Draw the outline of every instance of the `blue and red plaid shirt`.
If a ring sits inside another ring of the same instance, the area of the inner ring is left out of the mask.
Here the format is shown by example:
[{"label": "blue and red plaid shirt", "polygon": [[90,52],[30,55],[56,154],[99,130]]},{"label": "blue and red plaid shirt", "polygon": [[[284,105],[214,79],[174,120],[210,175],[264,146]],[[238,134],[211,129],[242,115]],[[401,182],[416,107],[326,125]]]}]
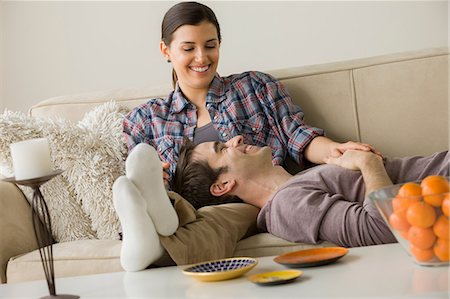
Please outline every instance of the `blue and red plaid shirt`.
[{"label": "blue and red plaid shirt", "polygon": [[[259,72],[246,72],[225,77],[215,76],[212,82],[206,98],[206,106],[214,126],[223,142],[227,141],[237,135],[242,135],[246,143],[271,147],[274,165],[283,164],[287,154],[303,168],[303,151],[313,138],[324,134],[323,130],[306,125],[303,120],[304,115],[300,107],[294,105],[286,89],[278,80],[267,74]],[[123,131],[129,150],[143,141],[153,146],[157,151],[161,160],[170,162],[169,181],[171,186],[180,149],[183,143],[184,135],[192,141],[197,122],[196,107],[185,98],[177,83],[175,90],[166,98],[154,98],[132,110],[126,117],[123,123]]]}]

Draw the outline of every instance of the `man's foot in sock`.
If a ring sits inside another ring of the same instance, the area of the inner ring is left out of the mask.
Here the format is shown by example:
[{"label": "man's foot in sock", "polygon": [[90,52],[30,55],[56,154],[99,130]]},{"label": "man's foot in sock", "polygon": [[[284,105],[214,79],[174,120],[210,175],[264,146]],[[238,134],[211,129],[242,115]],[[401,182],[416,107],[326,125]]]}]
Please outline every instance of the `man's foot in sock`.
[{"label": "man's foot in sock", "polygon": [[122,226],[123,238],[121,252],[121,265],[127,271],[136,271],[143,270],[163,255],[164,249],[160,243],[159,238],[152,220],[146,211],[146,204],[140,193],[129,179],[125,176],[121,176],[114,182],[113,189],[113,200],[114,206]]},{"label": "man's foot in sock", "polygon": [[178,217],[167,195],[167,191],[165,188],[162,175],[162,165],[155,149],[151,146],[144,143],[140,143],[130,153],[126,161],[126,175],[139,191],[147,204],[147,211],[152,219],[157,232],[161,235],[166,236],[172,235],[177,229],[179,224]]}]

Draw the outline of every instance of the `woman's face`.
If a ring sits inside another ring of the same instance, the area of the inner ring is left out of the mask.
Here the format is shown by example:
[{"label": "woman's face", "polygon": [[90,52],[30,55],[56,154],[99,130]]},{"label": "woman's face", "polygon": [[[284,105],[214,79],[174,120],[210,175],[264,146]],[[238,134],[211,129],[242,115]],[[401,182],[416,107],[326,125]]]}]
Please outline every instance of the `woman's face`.
[{"label": "woman's face", "polygon": [[214,25],[208,22],[203,22],[197,25],[184,25],[178,28],[173,34],[171,43],[168,47],[161,41],[161,50],[164,56],[171,61],[178,77],[179,84],[183,91],[186,89],[208,89],[215,75],[217,69],[219,58],[219,49],[220,45],[216,28]]}]

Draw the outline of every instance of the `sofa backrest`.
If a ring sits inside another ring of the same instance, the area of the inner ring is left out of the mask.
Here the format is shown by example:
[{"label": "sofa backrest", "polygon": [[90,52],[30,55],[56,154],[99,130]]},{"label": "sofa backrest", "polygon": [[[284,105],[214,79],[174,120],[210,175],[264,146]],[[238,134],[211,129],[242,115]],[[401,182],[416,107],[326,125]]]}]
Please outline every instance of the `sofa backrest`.
[{"label": "sofa backrest", "polygon": [[[386,55],[319,65],[297,67],[268,71],[286,86],[294,102],[300,106],[305,113],[305,119],[308,124],[323,128],[329,137],[338,141],[353,140],[371,144],[388,156],[426,155],[438,151],[448,149],[449,127],[448,84],[449,86],[448,63],[449,53],[448,48],[438,48],[411,52]],[[108,101],[114,100],[131,108],[153,97],[165,97],[171,90],[170,86],[145,89],[125,89],[94,93],[56,97],[41,102],[30,108],[30,114],[34,116],[55,118],[60,117],[74,121],[81,119],[83,115],[94,107]]]}]

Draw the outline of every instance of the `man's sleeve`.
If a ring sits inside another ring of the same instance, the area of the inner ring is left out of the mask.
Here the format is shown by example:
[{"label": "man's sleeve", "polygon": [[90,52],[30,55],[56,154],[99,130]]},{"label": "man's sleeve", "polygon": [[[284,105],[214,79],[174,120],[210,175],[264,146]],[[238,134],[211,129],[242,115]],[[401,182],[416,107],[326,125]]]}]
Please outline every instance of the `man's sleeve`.
[{"label": "man's sleeve", "polygon": [[397,242],[396,240],[374,205],[367,196],[362,206],[360,203],[346,201],[341,198],[343,196],[337,194],[333,204],[329,208],[322,221],[319,232],[319,238],[330,241],[341,246],[350,247],[354,247],[381,244]]},{"label": "man's sleeve", "polygon": [[196,211],[184,198],[174,192],[169,192],[169,196],[174,202],[174,206],[176,210],[180,221],[180,225],[176,232],[172,235],[167,237],[160,236],[160,240],[163,246],[177,265],[183,265],[196,263],[209,260],[232,257],[238,241],[243,238],[257,233],[256,226],[256,220],[259,209],[251,205],[243,203],[233,203],[204,207]]}]

